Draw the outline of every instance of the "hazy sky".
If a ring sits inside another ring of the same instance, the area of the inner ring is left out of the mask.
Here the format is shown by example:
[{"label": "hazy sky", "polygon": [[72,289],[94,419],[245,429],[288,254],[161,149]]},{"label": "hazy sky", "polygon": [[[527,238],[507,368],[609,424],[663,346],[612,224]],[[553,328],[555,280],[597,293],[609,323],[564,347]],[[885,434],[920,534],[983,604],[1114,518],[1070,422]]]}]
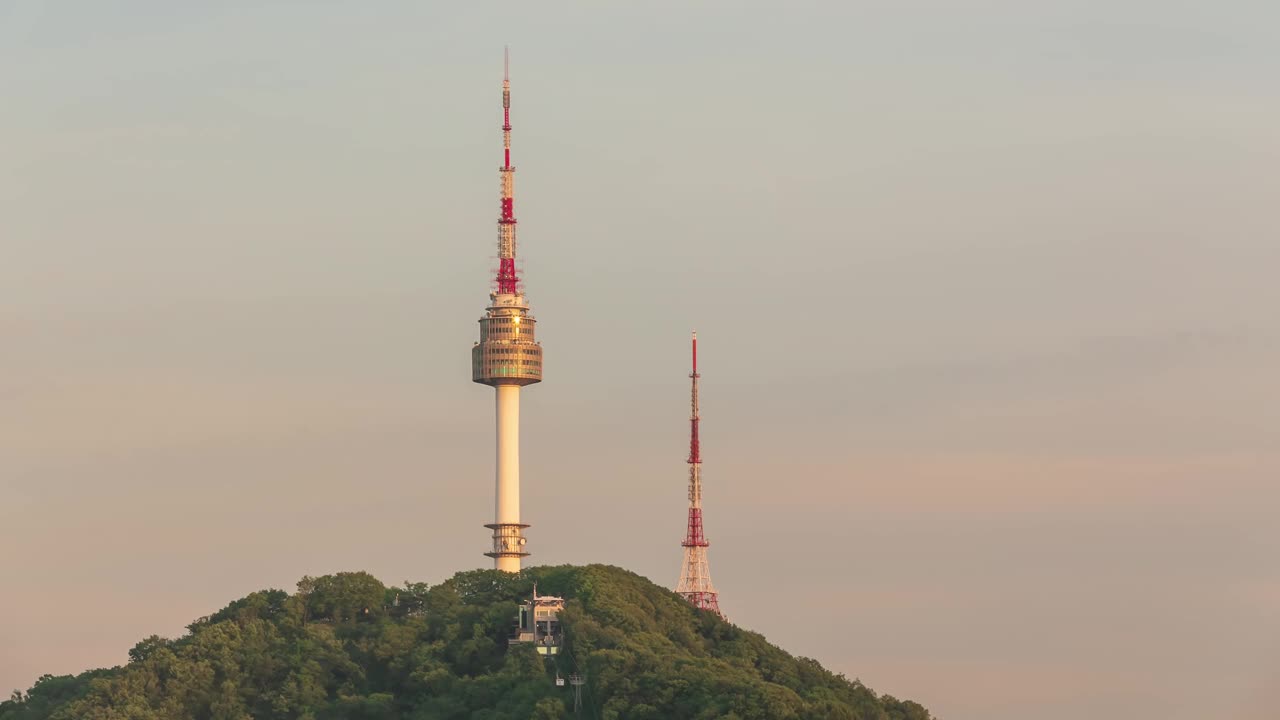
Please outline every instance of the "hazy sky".
[{"label": "hazy sky", "polygon": [[535,563],[617,563],[670,586],[678,576],[686,497],[687,332],[702,339],[705,495],[712,572],[729,618],[886,693],[918,699],[946,720],[1275,718],[1280,696],[1280,209],[1280,7],[1273,2],[1029,2],[627,3],[0,1],[0,695],[50,673],[121,663],[142,636],[181,634],[184,624],[260,587],[290,588],[301,575],[366,568],[387,582],[432,581],[485,564],[492,499],[492,390],[469,382],[469,358],[495,257],[502,44],[511,43],[517,206],[526,283],[546,352],[546,381],[523,394],[523,504]]}]

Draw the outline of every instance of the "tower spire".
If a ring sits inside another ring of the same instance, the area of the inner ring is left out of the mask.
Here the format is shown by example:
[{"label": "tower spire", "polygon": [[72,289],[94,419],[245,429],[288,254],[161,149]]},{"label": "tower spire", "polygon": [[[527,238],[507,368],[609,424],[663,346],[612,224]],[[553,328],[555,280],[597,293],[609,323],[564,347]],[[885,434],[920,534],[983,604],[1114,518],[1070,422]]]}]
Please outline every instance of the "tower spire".
[{"label": "tower spire", "polygon": [[516,247],[516,223],[513,206],[514,199],[513,182],[515,169],[511,164],[510,80],[509,75],[509,50],[504,46],[504,75],[502,87],[504,164],[500,169],[501,192],[498,246],[499,266],[496,279],[497,291],[498,295],[515,295],[518,291],[518,280],[515,261]]},{"label": "tower spire", "polygon": [[690,426],[689,479],[689,503],[686,538],[682,543],[684,555],[680,578],[676,592],[696,607],[721,614],[718,604],[718,594],[711,582],[707,557],[708,543],[703,531],[701,469],[699,429],[700,420],[698,383],[700,376],[697,369],[697,339],[695,331],[692,336],[691,403]]}]

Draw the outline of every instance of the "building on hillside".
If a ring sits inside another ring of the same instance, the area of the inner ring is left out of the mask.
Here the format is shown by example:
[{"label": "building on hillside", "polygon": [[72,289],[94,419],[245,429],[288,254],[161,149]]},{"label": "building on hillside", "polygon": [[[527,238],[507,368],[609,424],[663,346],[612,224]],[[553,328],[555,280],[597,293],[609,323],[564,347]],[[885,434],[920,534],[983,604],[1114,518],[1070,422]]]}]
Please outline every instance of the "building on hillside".
[{"label": "building on hillside", "polygon": [[542,655],[557,655],[562,644],[563,637],[559,616],[565,605],[564,598],[553,596],[539,596],[535,586],[530,601],[520,605],[518,625],[513,636],[510,640],[510,644],[533,643],[536,647],[538,653]]}]

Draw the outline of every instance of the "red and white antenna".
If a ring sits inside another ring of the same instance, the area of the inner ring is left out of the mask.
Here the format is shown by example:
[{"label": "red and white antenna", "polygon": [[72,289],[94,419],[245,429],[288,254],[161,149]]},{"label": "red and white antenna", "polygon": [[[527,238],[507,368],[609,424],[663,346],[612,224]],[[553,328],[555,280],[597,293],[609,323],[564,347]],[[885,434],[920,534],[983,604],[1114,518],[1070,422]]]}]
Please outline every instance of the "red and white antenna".
[{"label": "red and white antenna", "polygon": [[504,77],[502,86],[504,165],[500,168],[501,190],[498,249],[499,265],[496,279],[497,293],[501,295],[515,295],[518,291],[518,281],[515,256],[516,250],[516,221],[513,208],[514,194],[513,190],[514,168],[511,163],[510,81],[509,76],[509,51],[504,46]]},{"label": "red and white antenna", "polygon": [[691,401],[689,471],[689,504],[686,539],[682,542],[684,554],[680,578],[676,592],[696,607],[721,614],[718,604],[718,594],[711,582],[707,557],[708,542],[704,534],[701,502],[702,492],[700,471],[701,465],[699,431],[700,421],[698,383],[700,376],[697,370],[697,340],[695,331],[692,337]]}]

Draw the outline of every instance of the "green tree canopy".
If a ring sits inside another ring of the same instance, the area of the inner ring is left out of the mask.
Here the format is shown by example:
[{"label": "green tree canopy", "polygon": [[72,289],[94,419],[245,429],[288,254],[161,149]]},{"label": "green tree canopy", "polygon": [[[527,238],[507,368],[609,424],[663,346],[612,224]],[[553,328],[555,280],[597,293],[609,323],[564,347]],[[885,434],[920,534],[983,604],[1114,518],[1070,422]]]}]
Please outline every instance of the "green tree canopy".
[{"label": "green tree canopy", "polygon": [[[172,640],[151,636],[135,645],[125,666],[70,676],[40,678],[30,690],[0,704],[0,720],[259,720],[276,719],[549,720],[572,716],[572,689],[554,684],[555,676],[584,675],[582,716],[612,720],[733,718],[744,720],[931,720],[920,704],[877,695],[857,681],[826,671],[815,661],[791,656],[759,636],[690,606],[673,593],[623,569],[596,565],[530,568],[520,575],[483,571],[462,572],[434,587],[419,582],[388,588],[364,571],[302,578],[294,595],[274,589],[253,593],[190,625],[185,636]],[[529,596],[536,581],[540,593],[566,597],[564,651],[553,659],[537,655],[531,645],[508,645],[519,602]]]}]

